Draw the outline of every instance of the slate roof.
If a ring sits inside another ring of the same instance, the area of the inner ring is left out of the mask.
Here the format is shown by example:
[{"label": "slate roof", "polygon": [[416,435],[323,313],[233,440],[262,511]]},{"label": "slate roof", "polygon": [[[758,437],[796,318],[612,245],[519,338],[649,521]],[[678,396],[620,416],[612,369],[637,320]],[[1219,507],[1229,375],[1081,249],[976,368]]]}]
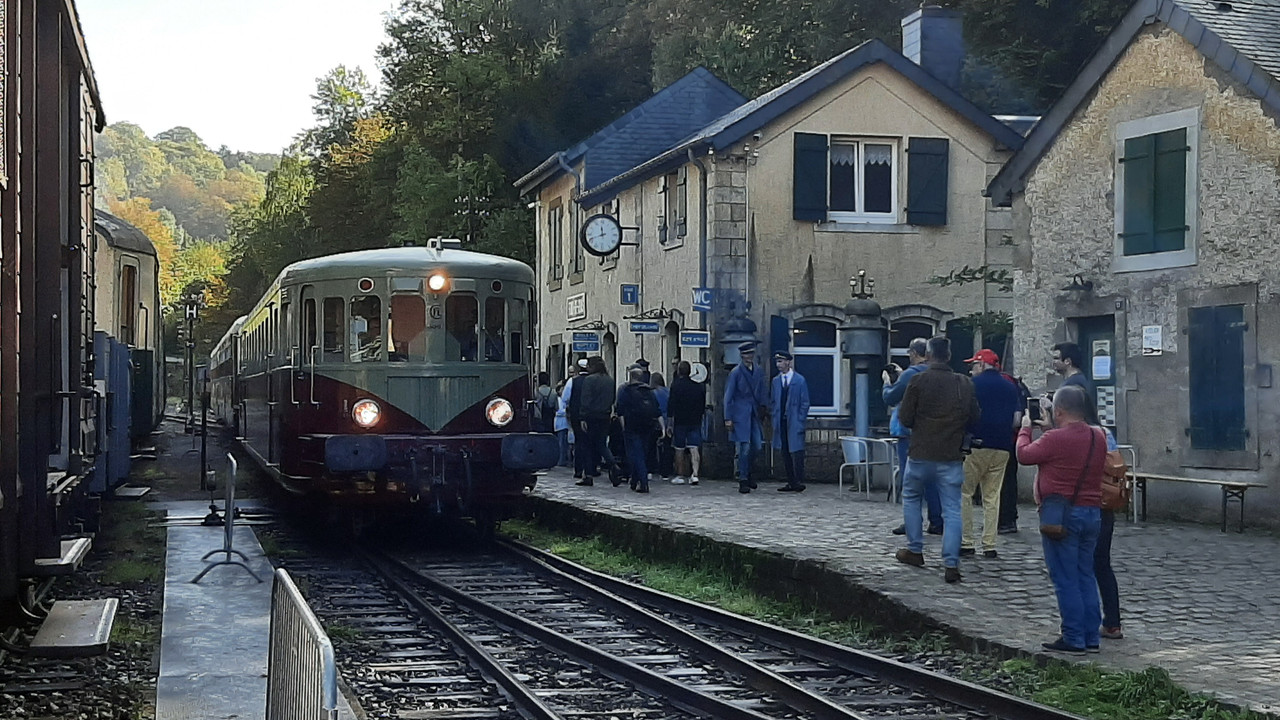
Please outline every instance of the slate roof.
[{"label": "slate roof", "polygon": [[1028,176],[1059,134],[1126,50],[1138,33],[1153,22],[1160,21],[1182,36],[1232,78],[1249,89],[1273,112],[1280,113],[1280,0],[1138,0],[1131,8],[1055,104],[1029,134],[1024,145],[1006,164],[988,186],[986,193],[999,205],[1010,205],[1013,194],[1023,190]]},{"label": "slate roof", "polygon": [[158,256],[156,250],[152,242],[145,233],[131,224],[109,213],[99,209],[94,210],[94,220],[95,230],[104,236],[110,246],[152,256]]},{"label": "slate roof", "polygon": [[832,58],[790,81],[736,108],[702,128],[668,150],[598,185],[587,182],[581,202],[591,204],[623,190],[681,160],[692,150],[697,154],[721,150],[737,142],[855,72],[876,63],[884,63],[986,132],[1004,146],[1014,149],[1020,148],[1024,140],[1020,134],[983,111],[959,93],[936,78],[881,40],[873,39]]},{"label": "slate roof", "polygon": [[585,169],[584,185],[590,187],[622,173],[669,148],[675,143],[745,102],[743,96],[703,67],[698,67],[588,138],[567,150],[553,155],[515,183],[523,194],[561,171],[559,159],[572,167],[581,160]]}]

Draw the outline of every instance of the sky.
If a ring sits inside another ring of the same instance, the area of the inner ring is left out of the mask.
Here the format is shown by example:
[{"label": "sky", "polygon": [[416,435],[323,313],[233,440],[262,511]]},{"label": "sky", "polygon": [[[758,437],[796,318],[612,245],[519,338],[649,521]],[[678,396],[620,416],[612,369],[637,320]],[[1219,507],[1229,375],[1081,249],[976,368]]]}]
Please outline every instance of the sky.
[{"label": "sky", "polygon": [[192,128],[213,151],[224,145],[237,151],[280,152],[299,132],[313,125],[312,104],[317,80],[339,64],[361,68],[374,84],[380,79],[375,54],[384,37],[384,15],[398,4],[395,0],[75,0],[107,123],[126,121],[139,125],[150,137],[178,125]]}]

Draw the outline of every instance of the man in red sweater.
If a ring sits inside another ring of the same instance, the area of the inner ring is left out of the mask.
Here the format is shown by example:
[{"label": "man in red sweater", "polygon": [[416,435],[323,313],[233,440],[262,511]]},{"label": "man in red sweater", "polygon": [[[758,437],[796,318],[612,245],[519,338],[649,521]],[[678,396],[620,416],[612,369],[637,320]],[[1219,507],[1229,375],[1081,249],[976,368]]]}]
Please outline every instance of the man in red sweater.
[{"label": "man in red sweater", "polygon": [[[1052,406],[1054,427],[1033,442],[1030,414],[1024,413],[1017,441],[1017,456],[1021,464],[1038,466],[1035,493],[1037,505],[1050,495],[1062,495],[1070,503],[1063,524],[1068,531],[1066,537],[1056,540],[1042,535],[1042,546],[1061,614],[1061,638],[1042,644],[1046,650],[1078,655],[1099,650],[1101,615],[1099,595],[1094,573],[1094,552],[1101,528],[1101,485],[1107,446],[1104,432],[1086,423],[1088,398],[1084,390],[1074,384],[1060,388],[1054,395]],[[1047,416],[1049,406],[1042,404],[1043,413]]]}]

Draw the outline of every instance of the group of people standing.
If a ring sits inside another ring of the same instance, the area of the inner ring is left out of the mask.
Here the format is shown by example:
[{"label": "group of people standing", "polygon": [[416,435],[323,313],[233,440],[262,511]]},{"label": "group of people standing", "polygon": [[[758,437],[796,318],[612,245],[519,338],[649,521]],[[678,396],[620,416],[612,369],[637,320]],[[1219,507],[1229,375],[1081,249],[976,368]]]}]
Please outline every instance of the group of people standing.
[{"label": "group of people standing", "polygon": [[703,419],[706,409],[706,387],[691,378],[691,364],[686,361],[677,362],[671,388],[667,388],[662,373],[650,373],[648,361],[638,360],[627,369],[627,381],[616,388],[602,357],[580,359],[577,373],[556,389],[548,387],[546,374],[541,375],[535,405],[547,404],[538,414],[546,430],[546,419],[554,407],[552,430],[560,439],[562,467],[572,463],[578,486],[592,486],[603,471],[615,487],[627,481],[634,492],[648,493],[652,478],[673,476],[672,483],[697,485],[700,467]]},{"label": "group of people standing", "polygon": [[805,430],[810,408],[810,395],[805,377],[794,370],[794,357],[786,351],[775,352],[774,357],[777,374],[769,382],[765,369],[756,362],[757,342],[746,342],[738,347],[740,361],[731,372],[727,380],[723,403],[726,429],[736,449],[735,472],[739,493],[746,494],[759,487],[751,475],[755,459],[763,444],[763,422],[771,422],[773,448],[781,451],[787,480],[786,484],[777,489],[781,492],[802,492],[805,488]]},{"label": "group of people standing", "polygon": [[[1031,397],[1024,384],[1001,371],[997,353],[984,348],[969,358],[970,377],[952,371],[950,343],[944,336],[910,342],[910,366],[896,378],[885,376],[884,402],[896,405],[890,421],[902,458],[904,524],[895,533],[906,535],[907,545],[895,554],[898,562],[922,568],[925,505],[931,534],[942,534],[942,558],[946,583],[960,582],[960,557],[975,555],[980,541],[985,559],[997,559],[996,540],[999,533],[1017,532],[1016,517],[1007,525],[1005,506],[1017,507],[1016,463],[1037,466],[1034,496],[1046,523],[1050,508],[1065,508],[1052,533],[1042,526],[1042,546],[1061,614],[1061,637],[1043,644],[1046,650],[1075,654],[1098,651],[1101,638],[1121,639],[1118,589],[1109,558],[1115,513],[1101,508],[1106,454],[1117,449],[1115,439],[1098,421],[1095,389],[1081,370],[1082,352],[1073,342],[1054,345],[1052,363],[1064,380],[1053,396]],[[983,505],[983,532],[979,539],[972,514],[975,492]]]}]

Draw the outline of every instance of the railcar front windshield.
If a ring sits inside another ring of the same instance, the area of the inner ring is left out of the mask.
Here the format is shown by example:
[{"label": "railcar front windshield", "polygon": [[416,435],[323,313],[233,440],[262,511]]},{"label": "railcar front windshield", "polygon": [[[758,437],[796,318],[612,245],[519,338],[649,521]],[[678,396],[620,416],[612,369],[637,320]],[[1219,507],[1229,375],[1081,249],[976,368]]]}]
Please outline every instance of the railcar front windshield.
[{"label": "railcar front windshield", "polygon": [[350,306],[350,316],[349,335],[350,361],[354,363],[365,362],[374,362],[382,360],[383,354],[381,299],[377,296],[360,296],[352,299]]},{"label": "railcar front windshield", "polygon": [[395,362],[409,362],[424,361],[428,359],[428,342],[426,305],[422,296],[413,294],[396,294],[391,297],[390,310],[390,334],[389,360]]}]

